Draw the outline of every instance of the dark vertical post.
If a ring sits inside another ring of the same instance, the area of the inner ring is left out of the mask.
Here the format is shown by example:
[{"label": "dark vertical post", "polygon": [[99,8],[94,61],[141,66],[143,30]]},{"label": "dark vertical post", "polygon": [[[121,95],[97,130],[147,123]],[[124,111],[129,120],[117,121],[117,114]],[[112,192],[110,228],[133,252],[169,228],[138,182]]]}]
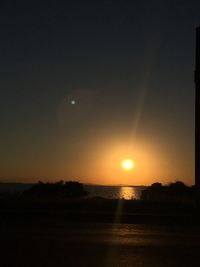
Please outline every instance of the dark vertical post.
[{"label": "dark vertical post", "polygon": [[199,201],[200,199],[200,28],[199,26],[196,30],[196,48],[195,77],[195,83],[196,87],[195,94],[195,184],[197,193],[197,197]]}]

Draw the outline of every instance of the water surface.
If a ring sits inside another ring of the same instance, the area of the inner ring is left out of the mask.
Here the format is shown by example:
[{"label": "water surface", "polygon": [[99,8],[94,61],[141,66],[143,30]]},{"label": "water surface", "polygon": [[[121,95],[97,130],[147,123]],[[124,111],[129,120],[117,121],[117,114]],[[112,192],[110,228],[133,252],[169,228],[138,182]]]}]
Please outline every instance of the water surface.
[{"label": "water surface", "polygon": [[139,199],[141,195],[142,190],[143,190],[147,187],[141,186],[108,186],[90,185],[84,185],[85,189],[89,192],[89,195],[90,197],[97,196],[112,199],[123,199],[121,198],[128,199]]}]

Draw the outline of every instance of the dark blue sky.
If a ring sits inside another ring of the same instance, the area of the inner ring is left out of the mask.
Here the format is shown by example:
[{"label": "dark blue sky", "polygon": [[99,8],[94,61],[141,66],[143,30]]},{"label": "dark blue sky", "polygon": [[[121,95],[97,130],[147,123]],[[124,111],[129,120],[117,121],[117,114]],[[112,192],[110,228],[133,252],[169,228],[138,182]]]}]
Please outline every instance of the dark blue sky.
[{"label": "dark blue sky", "polygon": [[[194,84],[193,80],[195,48],[195,28],[200,22],[200,1],[125,1],[0,1],[0,32],[1,36],[0,49],[0,84],[1,92],[0,105],[1,127],[0,135],[1,149],[0,163],[2,180],[16,180],[31,181],[39,178],[48,179],[71,178],[75,177],[81,181],[100,183],[116,183],[147,184],[159,179],[164,182],[180,179],[187,183],[193,183],[194,175]],[[122,173],[117,173],[118,160],[126,156],[133,157],[138,167],[132,177],[124,178]],[[71,105],[70,100],[75,100],[77,104]]]}]

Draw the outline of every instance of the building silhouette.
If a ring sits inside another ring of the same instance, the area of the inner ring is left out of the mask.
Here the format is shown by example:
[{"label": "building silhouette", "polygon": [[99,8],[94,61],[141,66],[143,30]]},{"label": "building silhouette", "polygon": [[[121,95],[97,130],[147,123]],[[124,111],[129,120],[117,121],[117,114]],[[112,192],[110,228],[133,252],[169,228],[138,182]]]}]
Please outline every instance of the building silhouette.
[{"label": "building silhouette", "polygon": [[195,69],[195,84],[196,88],[195,93],[195,184],[198,194],[199,197],[198,197],[200,200],[200,28],[199,26],[196,30],[196,50]]}]

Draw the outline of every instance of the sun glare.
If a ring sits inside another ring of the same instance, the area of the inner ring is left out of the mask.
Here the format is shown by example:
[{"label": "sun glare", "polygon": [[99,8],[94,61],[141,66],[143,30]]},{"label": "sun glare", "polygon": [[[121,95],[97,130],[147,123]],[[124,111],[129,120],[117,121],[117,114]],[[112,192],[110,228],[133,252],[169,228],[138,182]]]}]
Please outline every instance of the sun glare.
[{"label": "sun glare", "polygon": [[121,164],[121,166],[125,171],[129,171],[133,169],[135,166],[135,162],[134,164],[133,160],[129,159],[124,159]]}]

